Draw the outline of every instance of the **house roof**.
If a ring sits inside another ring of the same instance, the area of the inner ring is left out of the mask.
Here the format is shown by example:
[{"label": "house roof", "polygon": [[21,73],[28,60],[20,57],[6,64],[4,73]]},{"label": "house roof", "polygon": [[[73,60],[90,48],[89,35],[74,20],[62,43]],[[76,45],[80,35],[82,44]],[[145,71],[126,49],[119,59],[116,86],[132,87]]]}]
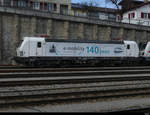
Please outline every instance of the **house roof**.
[{"label": "house roof", "polygon": [[117,9],[110,8],[98,7],[94,6],[90,6],[79,4],[72,3],[72,5],[71,3],[72,8],[77,9],[82,9],[92,11],[98,12],[102,12],[115,13],[117,12]]},{"label": "house roof", "polygon": [[127,12],[133,10],[135,10],[146,5],[150,4],[150,2],[146,2],[148,3],[144,3],[140,5],[136,6],[132,8],[125,12]]},{"label": "house roof", "polygon": [[[137,3],[141,3],[141,4],[145,2],[138,0],[129,0],[132,2]],[[127,0],[122,0],[119,4],[119,5],[123,5],[126,1]]]}]

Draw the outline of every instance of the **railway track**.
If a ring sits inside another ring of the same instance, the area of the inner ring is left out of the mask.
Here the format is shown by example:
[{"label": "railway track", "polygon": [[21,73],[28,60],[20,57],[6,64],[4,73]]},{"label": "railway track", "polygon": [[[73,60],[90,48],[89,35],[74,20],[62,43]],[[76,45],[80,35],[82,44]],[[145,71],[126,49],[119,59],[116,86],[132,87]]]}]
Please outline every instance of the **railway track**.
[{"label": "railway track", "polygon": [[56,103],[64,103],[85,101],[100,100],[111,98],[131,97],[139,95],[142,96],[146,95],[150,95],[150,67],[149,66],[145,67],[116,67],[110,68],[112,67],[98,68],[34,68],[30,69],[22,68],[10,68],[12,69],[4,68],[0,69],[0,107],[6,107],[10,106],[31,105],[44,104],[51,103],[49,104]]}]

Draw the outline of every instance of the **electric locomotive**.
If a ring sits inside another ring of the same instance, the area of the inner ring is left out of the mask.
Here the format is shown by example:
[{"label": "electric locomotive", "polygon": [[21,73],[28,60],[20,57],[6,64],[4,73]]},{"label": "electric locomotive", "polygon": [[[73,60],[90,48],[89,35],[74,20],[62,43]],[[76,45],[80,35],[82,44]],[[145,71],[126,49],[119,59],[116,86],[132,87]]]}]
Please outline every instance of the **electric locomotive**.
[{"label": "electric locomotive", "polygon": [[[139,48],[136,42],[134,41],[103,41],[89,40],[85,41],[81,40],[68,40],[54,39],[50,39],[43,37],[24,37],[23,41],[17,49],[17,54],[14,58],[17,63],[22,64],[28,66],[51,66],[56,65],[60,66],[69,65],[102,65],[107,66],[108,64],[112,65],[119,64],[126,64],[137,63],[139,60]],[[146,55],[146,54],[147,53],[143,54]]]}]

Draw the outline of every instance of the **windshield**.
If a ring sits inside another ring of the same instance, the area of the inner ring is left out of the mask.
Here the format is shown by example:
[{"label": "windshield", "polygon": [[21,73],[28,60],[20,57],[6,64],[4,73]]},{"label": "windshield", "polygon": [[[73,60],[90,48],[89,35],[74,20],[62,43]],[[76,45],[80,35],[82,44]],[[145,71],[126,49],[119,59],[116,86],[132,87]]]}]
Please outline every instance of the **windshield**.
[{"label": "windshield", "polygon": [[142,50],[145,50],[145,48],[147,44],[148,43],[141,43],[139,44],[139,48],[142,52]]},{"label": "windshield", "polygon": [[20,48],[23,42],[23,40],[21,40],[18,45],[18,48]]}]

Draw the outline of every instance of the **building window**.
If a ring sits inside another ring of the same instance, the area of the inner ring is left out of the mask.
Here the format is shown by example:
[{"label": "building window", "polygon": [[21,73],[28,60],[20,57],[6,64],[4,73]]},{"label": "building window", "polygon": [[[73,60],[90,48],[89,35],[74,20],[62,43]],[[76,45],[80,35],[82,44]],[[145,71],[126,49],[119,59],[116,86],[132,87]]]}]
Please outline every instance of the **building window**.
[{"label": "building window", "polygon": [[33,5],[33,9],[39,10],[40,8],[40,3],[38,2],[34,2]]},{"label": "building window", "polygon": [[3,3],[4,2],[0,1],[0,5],[3,5]]},{"label": "building window", "polygon": [[50,3],[48,3],[48,11],[53,11],[54,9],[54,4]]},{"label": "building window", "polygon": [[116,18],[116,15],[114,14],[108,14],[108,19],[110,20],[114,20],[115,22]]},{"label": "building window", "polygon": [[54,11],[57,11],[57,4],[54,4]]},{"label": "building window", "polygon": [[57,11],[57,4],[53,3],[47,3],[47,10],[50,11]]},{"label": "building window", "polygon": [[49,11],[57,11],[57,4],[53,3],[55,4],[52,3],[47,4],[50,5],[48,7]]},{"label": "building window", "polygon": [[9,6],[11,6],[11,1],[9,0],[5,0],[3,1],[4,5]]},{"label": "building window", "polygon": [[43,2],[40,2],[40,10],[43,10],[44,8],[44,6]]},{"label": "building window", "polygon": [[99,13],[98,12],[90,11],[89,10],[88,15],[89,17],[94,18],[99,18]]},{"label": "building window", "polygon": [[146,19],[150,19],[150,13],[147,13],[141,12],[141,18]]},{"label": "building window", "polygon": [[148,18],[148,14],[147,13],[143,13],[145,14],[143,15],[146,20]]},{"label": "building window", "polygon": [[48,3],[44,3],[44,10],[48,10]]},{"label": "building window", "polygon": [[17,7],[18,6],[17,1],[18,0],[13,0],[13,4],[11,4],[15,7]]},{"label": "building window", "polygon": [[60,5],[60,14],[68,14],[68,5]]},{"label": "building window", "polygon": [[18,1],[18,7],[26,7],[26,2],[22,0]]},{"label": "building window", "polygon": [[33,3],[34,2],[30,1],[30,7],[33,8]]},{"label": "building window", "polygon": [[78,11],[74,10],[74,16],[79,16]]},{"label": "building window", "polygon": [[135,13],[129,13],[128,15],[128,19],[132,19],[135,18]]},{"label": "building window", "polygon": [[28,0],[24,1],[26,2],[26,7],[29,7],[30,1]]}]

